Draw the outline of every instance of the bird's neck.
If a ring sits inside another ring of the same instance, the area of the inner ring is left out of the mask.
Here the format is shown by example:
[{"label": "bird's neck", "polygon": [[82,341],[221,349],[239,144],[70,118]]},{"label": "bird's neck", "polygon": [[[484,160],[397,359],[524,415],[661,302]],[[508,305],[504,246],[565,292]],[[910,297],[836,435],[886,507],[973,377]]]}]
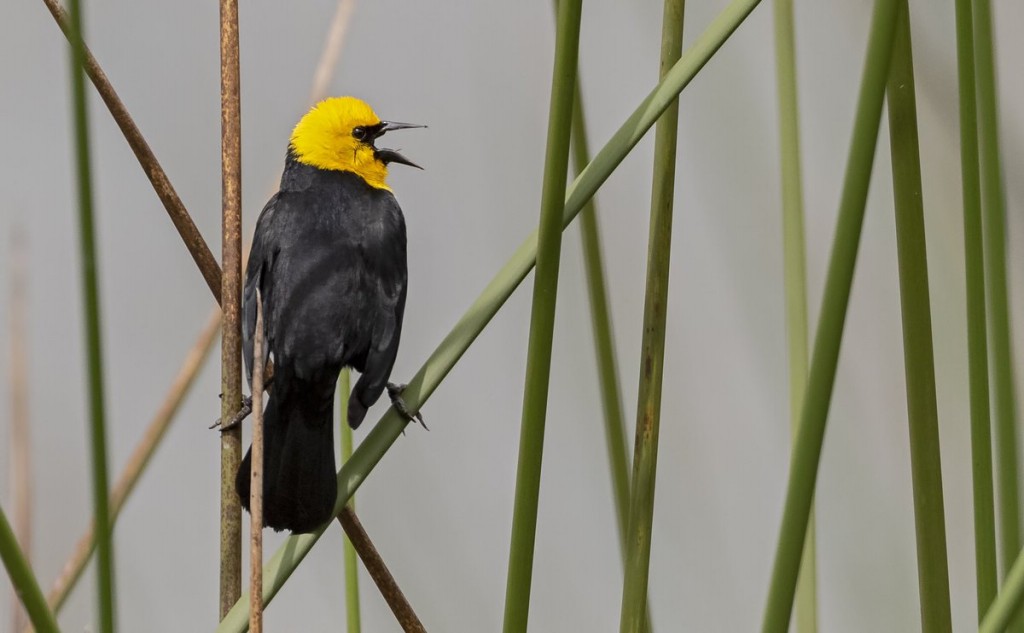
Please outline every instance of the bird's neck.
[{"label": "bird's neck", "polygon": [[373,188],[390,191],[390,188],[385,185],[376,184],[365,176],[353,170],[345,169],[332,170],[318,167],[299,160],[293,150],[289,149],[282,175],[280,189],[284,191],[298,191],[307,189],[317,183],[327,184],[337,181],[342,174],[354,176]]}]

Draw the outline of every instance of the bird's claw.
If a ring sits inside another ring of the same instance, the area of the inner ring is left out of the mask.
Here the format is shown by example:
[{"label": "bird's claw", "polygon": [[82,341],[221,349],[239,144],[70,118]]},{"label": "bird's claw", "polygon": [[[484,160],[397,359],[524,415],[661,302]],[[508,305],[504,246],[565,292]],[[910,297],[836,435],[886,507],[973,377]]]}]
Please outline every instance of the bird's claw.
[{"label": "bird's claw", "polygon": [[406,421],[411,422],[418,422],[424,429],[430,431],[425,423],[422,414],[418,411],[414,413],[410,411],[408,407],[401,396],[407,386],[406,384],[387,383],[387,391],[392,404],[398,413],[403,416]]},{"label": "bird's claw", "polygon": [[213,429],[219,427],[221,433],[232,430],[240,426],[243,421],[252,413],[252,400],[251,396],[243,396],[242,399],[241,407],[232,419],[225,425],[221,425],[221,418],[219,418],[208,428]]}]

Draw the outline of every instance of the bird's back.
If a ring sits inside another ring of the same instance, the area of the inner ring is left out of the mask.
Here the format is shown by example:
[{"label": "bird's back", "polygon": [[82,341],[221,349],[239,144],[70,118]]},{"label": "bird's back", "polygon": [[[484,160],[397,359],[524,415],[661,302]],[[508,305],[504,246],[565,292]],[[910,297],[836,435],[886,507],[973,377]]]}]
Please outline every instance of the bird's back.
[{"label": "bird's back", "polygon": [[[345,172],[327,172],[291,162],[282,181],[282,189],[268,204],[257,225],[246,289],[258,282],[263,297],[269,347],[278,365],[289,365],[298,376],[308,379],[323,371],[336,372],[342,365],[351,365],[363,372],[367,352],[384,338],[397,337],[401,326],[407,281],[405,224],[401,211],[391,192],[369,186],[356,175]],[[245,321],[255,324],[254,304],[252,318]]]}]

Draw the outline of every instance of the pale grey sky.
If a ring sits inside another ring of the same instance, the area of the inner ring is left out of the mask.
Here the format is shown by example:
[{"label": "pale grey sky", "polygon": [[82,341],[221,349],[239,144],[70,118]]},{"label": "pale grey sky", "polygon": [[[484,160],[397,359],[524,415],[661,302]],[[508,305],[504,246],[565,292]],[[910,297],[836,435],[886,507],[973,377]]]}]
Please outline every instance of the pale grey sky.
[{"label": "pale grey sky", "polygon": [[[782,291],[781,226],[771,5],[763,3],[685,91],[682,106],[667,366],[651,579],[652,613],[658,631],[751,631],[759,624],[779,522],[787,468],[789,415]],[[402,136],[400,148],[427,170],[393,169],[391,181],[409,222],[410,287],[403,342],[394,377],[407,380],[537,222],[554,30],[549,3],[463,2],[358,2],[331,92],[362,96],[385,118],[424,123],[430,128]],[[430,433],[414,427],[391,450],[357,495],[361,518],[429,631],[498,631],[502,614],[529,312],[529,278],[425,406]],[[65,42],[40,1],[16,0],[0,8],[0,189],[0,260],[6,270],[10,226],[24,224],[30,239],[29,337],[35,500],[34,562],[45,586],[52,582],[90,516],[77,242],[71,171]],[[894,228],[887,141],[878,153],[818,488],[822,631],[899,633],[919,627]],[[209,313],[211,296],[103,104],[91,95],[112,472],[119,472]],[[569,228],[564,246],[531,613],[532,632],[614,631],[618,622],[621,575],[577,230]],[[209,362],[116,527],[119,620],[122,632],[213,631],[217,609],[218,440],[206,427],[219,414],[217,362]],[[88,1],[87,39],[215,252],[220,245],[219,82],[216,3],[140,3]],[[956,630],[968,631],[975,621],[953,3],[912,3],[935,329],[946,507]],[[866,41],[870,2],[796,3],[811,320],[817,315]],[[241,6],[244,221],[249,232],[282,165],[288,133],[302,113],[334,1],[283,3],[255,0]],[[592,147],[599,148],[656,82],[661,5],[595,0],[584,5],[580,66]],[[652,145],[646,138],[598,194],[627,418],[635,407]],[[1024,5],[995,0],[1018,361],[1024,343],[1024,85],[1018,78]],[[344,613],[340,533],[332,528],[266,612],[268,631],[341,631]],[[66,631],[95,630],[92,567],[59,619]],[[364,631],[400,630],[364,575]],[[685,41],[691,42],[726,1],[688,2]],[[9,455],[0,449],[0,500],[7,508]],[[7,446],[9,413],[0,406],[0,446]],[[8,278],[0,274],[0,305],[6,306]],[[0,602],[0,622],[8,623],[6,595]],[[268,556],[282,537],[267,533]],[[8,309],[1,309],[0,331],[7,332]]]}]

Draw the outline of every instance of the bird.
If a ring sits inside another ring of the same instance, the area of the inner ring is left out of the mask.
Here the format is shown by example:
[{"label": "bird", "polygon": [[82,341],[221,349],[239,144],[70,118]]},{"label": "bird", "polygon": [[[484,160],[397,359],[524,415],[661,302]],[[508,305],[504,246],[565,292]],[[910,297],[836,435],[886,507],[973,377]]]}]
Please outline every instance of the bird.
[{"label": "bird", "polygon": [[[349,397],[348,422],[354,430],[386,389],[399,412],[413,420],[400,396],[404,386],[388,382],[398,351],[408,286],[406,225],[401,208],[386,181],[390,164],[402,164],[422,169],[398,151],[375,146],[380,136],[393,131],[427,126],[381,120],[367,103],[351,95],[321,100],[302,117],[291,133],[279,188],[259,215],[248,260],[242,299],[243,354],[251,388],[258,301],[262,304],[265,358],[274,364],[264,416],[263,507],[265,527],[299,533],[314,531],[332,518],[337,491],[333,436],[333,402],[339,372],[347,366],[361,373]],[[236,488],[243,506],[249,510],[251,446],[237,471]]]}]

